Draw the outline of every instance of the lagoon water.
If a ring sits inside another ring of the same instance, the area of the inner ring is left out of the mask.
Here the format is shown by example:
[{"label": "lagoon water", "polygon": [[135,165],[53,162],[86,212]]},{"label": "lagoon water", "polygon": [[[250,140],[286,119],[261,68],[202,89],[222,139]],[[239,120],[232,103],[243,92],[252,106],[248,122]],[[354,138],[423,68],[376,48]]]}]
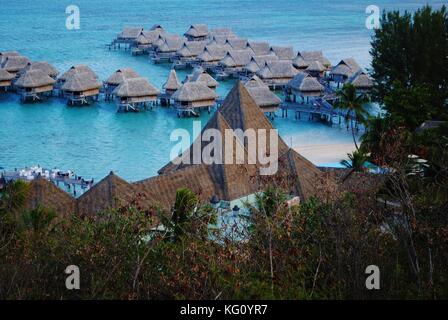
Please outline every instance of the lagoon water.
[{"label": "lagoon water", "polygon": [[[0,51],[16,50],[36,61],[45,60],[53,64],[62,72],[72,65],[82,63],[90,65],[102,79],[121,67],[131,67],[160,88],[169,73],[169,65],[151,65],[146,57],[132,57],[129,52],[108,51],[105,47],[124,26],[143,26],[147,28],[158,22],[171,32],[183,33],[191,23],[206,23],[213,27],[231,27],[239,36],[257,40],[265,40],[278,45],[292,45],[297,50],[321,50],[334,64],[344,57],[354,57],[367,69],[370,63],[369,52],[371,32],[365,26],[366,8],[373,1],[353,0],[324,0],[320,1],[292,0],[269,1],[261,0],[208,0],[159,0],[155,1],[125,0],[57,0],[18,0],[12,1],[0,0]],[[79,175],[98,180],[112,170],[129,181],[135,181],[157,174],[157,170],[169,161],[170,150],[175,143],[169,139],[172,130],[178,128],[192,129],[192,121],[201,120],[204,126],[209,116],[203,113],[199,119],[179,119],[173,110],[159,108],[152,111],[136,114],[117,114],[112,103],[101,102],[87,107],[75,108],[66,106],[64,101],[55,98],[39,104],[20,104],[17,95],[0,93],[0,167],[11,169],[39,164],[49,168],[55,167],[73,170]],[[306,121],[295,121],[290,115],[289,119],[275,118],[274,125],[288,144],[294,145],[350,143],[352,137],[344,128]],[[428,2],[438,8],[444,1],[377,0],[373,2],[381,9],[414,10]],[[80,8],[81,29],[70,31],[65,28],[66,7],[74,4]],[[234,83],[225,81],[217,90],[223,97]],[[180,79],[185,76],[186,72],[180,72]]]}]

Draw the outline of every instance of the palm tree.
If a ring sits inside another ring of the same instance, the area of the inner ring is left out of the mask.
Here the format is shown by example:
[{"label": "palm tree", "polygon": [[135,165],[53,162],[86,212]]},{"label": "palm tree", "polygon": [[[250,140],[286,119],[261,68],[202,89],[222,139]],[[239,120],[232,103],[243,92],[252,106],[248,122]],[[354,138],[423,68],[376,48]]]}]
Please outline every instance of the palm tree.
[{"label": "palm tree", "polygon": [[43,231],[44,230],[48,230],[52,223],[56,217],[54,211],[48,209],[40,206],[35,208],[24,213],[22,217],[24,226],[25,228],[33,230],[35,232]]},{"label": "palm tree", "polygon": [[198,205],[198,197],[190,190],[186,188],[182,188],[176,191],[176,196],[174,206],[172,212],[171,222],[172,234],[172,238],[175,240],[185,233],[184,229],[185,225],[191,218]]},{"label": "palm tree", "polygon": [[353,114],[359,123],[364,123],[368,113],[364,106],[368,101],[367,97],[363,94],[358,94],[355,87],[351,84],[345,84],[343,88],[337,91],[337,95],[339,99],[338,106],[341,109],[346,110],[346,119],[350,119],[350,124],[352,132],[353,139],[356,149],[359,150],[355,135],[355,128],[353,122]]},{"label": "palm tree", "polygon": [[367,155],[363,152],[359,150],[355,150],[352,154],[347,154],[348,158],[348,160],[346,159],[341,161],[340,164],[347,168],[350,168],[351,170],[343,180],[344,181],[348,179],[354,172],[360,172],[364,171],[364,164],[367,160]]},{"label": "palm tree", "polygon": [[25,204],[29,188],[29,184],[21,180],[13,181],[6,184],[4,188],[1,190],[0,197],[0,213],[5,214],[15,213],[23,208]]}]

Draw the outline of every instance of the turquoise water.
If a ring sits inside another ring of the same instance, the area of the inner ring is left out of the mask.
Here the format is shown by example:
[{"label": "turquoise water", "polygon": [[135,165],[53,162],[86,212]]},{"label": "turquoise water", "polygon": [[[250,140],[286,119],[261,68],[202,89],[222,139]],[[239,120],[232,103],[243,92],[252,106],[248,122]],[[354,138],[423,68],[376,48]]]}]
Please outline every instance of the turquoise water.
[{"label": "turquoise water", "polygon": [[[344,57],[354,56],[364,67],[369,67],[369,45],[371,32],[365,28],[365,9],[373,1],[312,1],[292,0],[272,1],[256,0],[244,1],[201,0],[128,1],[106,0],[96,1],[81,0],[71,1],[0,0],[0,51],[17,50],[34,60],[47,60],[62,71],[74,64],[83,63],[90,65],[103,80],[118,68],[131,67],[160,88],[169,73],[168,65],[151,65],[145,57],[133,57],[127,52],[108,51],[105,47],[125,25],[131,26],[142,25],[148,28],[158,22],[171,32],[183,33],[191,23],[206,23],[213,27],[230,27],[241,36],[256,40],[265,40],[278,45],[293,45],[296,50],[323,50],[333,63]],[[17,96],[10,94],[0,94],[0,167],[10,169],[38,164],[43,166],[74,170],[77,174],[98,180],[111,170],[133,182],[156,174],[158,169],[168,161],[172,143],[169,138],[172,129],[185,128],[191,131],[193,119],[179,119],[172,110],[160,109],[138,114],[117,114],[113,104],[103,102],[84,108],[70,108],[56,98],[40,104],[20,104]],[[345,128],[331,127],[318,123],[278,118],[273,123],[287,143],[292,145],[315,144],[349,143],[352,138]],[[427,2],[437,7],[442,5],[443,1],[400,1],[378,0],[373,3],[383,9],[414,10]],[[68,31],[65,27],[65,8],[73,3],[80,8],[81,20],[81,30]],[[217,92],[223,96],[233,84],[229,82],[221,85]],[[203,113],[201,119],[204,125],[209,116]]]}]

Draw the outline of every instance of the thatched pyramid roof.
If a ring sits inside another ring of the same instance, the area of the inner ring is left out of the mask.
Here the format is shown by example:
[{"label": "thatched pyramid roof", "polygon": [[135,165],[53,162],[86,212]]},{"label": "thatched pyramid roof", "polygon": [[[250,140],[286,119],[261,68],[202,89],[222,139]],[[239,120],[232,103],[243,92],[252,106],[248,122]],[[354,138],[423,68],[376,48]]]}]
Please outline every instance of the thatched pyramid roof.
[{"label": "thatched pyramid roof", "polygon": [[369,76],[368,74],[361,70],[357,70],[359,71],[355,73],[348,79],[348,82],[352,84],[355,88],[362,89],[370,89],[374,86],[373,81]]},{"label": "thatched pyramid roof", "polygon": [[214,78],[201,68],[197,68],[188,79],[188,81],[198,82],[202,82],[210,88],[215,88],[220,85],[219,84]]},{"label": "thatched pyramid roof", "polygon": [[30,61],[27,57],[21,56],[11,55],[13,56],[7,56],[5,60],[3,60],[3,65],[2,63],[1,67],[9,72],[17,72],[21,70],[27,66]]},{"label": "thatched pyramid roof", "polygon": [[111,173],[78,198],[77,203],[78,213],[84,215],[90,215],[102,212],[108,209],[121,207],[119,206],[124,205],[133,200],[136,195],[133,186],[113,173],[112,171]]},{"label": "thatched pyramid roof", "polygon": [[15,76],[4,69],[0,69],[0,81],[9,81],[15,78]]},{"label": "thatched pyramid roof", "polygon": [[175,91],[173,90],[178,90],[181,86],[179,79],[178,79],[176,71],[173,69],[172,69],[169,74],[168,78],[166,82],[163,86],[164,89],[166,90],[170,90]]},{"label": "thatched pyramid roof", "polygon": [[263,82],[255,75],[244,84],[246,88],[259,107],[278,106],[281,104],[282,100],[274,93],[270,90],[268,86],[263,83]]},{"label": "thatched pyramid roof", "polygon": [[228,49],[239,50],[243,50],[247,49],[248,44],[248,40],[246,39],[235,37],[236,38],[231,37],[233,38],[227,38],[226,42],[225,43],[228,48]]},{"label": "thatched pyramid roof", "polygon": [[133,78],[127,79],[116,88],[113,93],[119,97],[136,97],[151,96],[156,96],[161,92],[155,87],[145,78],[139,78]]},{"label": "thatched pyramid roof", "polygon": [[125,81],[127,79],[136,78],[140,77],[137,72],[136,72],[131,68],[122,68],[113,73],[106,81],[107,84],[114,85],[118,85]]},{"label": "thatched pyramid roof", "polygon": [[294,59],[294,52],[293,47],[289,46],[289,47],[276,46],[272,46],[270,50],[273,53],[277,56],[279,60],[290,60]]},{"label": "thatched pyramid roof", "polygon": [[65,81],[69,78],[76,74],[81,73],[86,74],[91,78],[97,79],[98,77],[92,69],[86,65],[82,64],[77,65],[73,66],[58,78],[61,80]]},{"label": "thatched pyramid roof", "polygon": [[24,72],[14,84],[18,87],[25,88],[36,88],[54,84],[56,80],[52,78],[46,73],[42,70],[36,69],[37,70],[32,70]]},{"label": "thatched pyramid roof", "polygon": [[172,99],[179,101],[191,102],[216,99],[217,95],[215,91],[209,88],[208,86],[201,82],[189,82],[191,81],[185,83],[173,94]]},{"label": "thatched pyramid roof", "polygon": [[268,42],[259,42],[249,41],[247,47],[251,49],[253,52],[255,56],[266,55],[270,53],[270,46]]},{"label": "thatched pyramid roof", "polygon": [[58,77],[56,76],[60,73],[59,72],[54,66],[49,63],[45,61],[40,61],[36,62],[31,62],[23,69],[19,72],[22,73],[34,70],[40,70],[47,74],[49,76],[53,78]]},{"label": "thatched pyramid roof", "polygon": [[208,26],[205,24],[194,24],[189,27],[189,28],[185,33],[184,35],[186,36],[197,37],[204,37],[208,35]]},{"label": "thatched pyramid roof", "polygon": [[2,51],[4,52],[0,52],[0,64],[2,64],[7,57],[12,56],[20,56],[20,53],[16,51]]},{"label": "thatched pyramid roof", "polygon": [[67,91],[76,92],[80,92],[95,89],[97,89],[101,87],[101,83],[99,83],[96,79],[92,77],[90,73],[86,73],[82,72],[84,73],[76,73],[66,79],[66,81],[62,87],[62,90]]},{"label": "thatched pyramid roof", "polygon": [[333,68],[332,73],[332,74],[337,75],[348,77],[352,76],[355,73],[362,69],[361,68],[354,58],[347,58],[342,60]]},{"label": "thatched pyramid roof", "polygon": [[321,92],[325,89],[322,84],[320,84],[318,80],[315,78],[309,75],[308,73],[303,72],[298,74],[288,83],[288,87],[289,87],[295,90],[303,92]]},{"label": "thatched pyramid roof", "polygon": [[65,216],[67,216],[75,212],[76,206],[75,207],[76,200],[67,193],[56,186],[51,182],[45,179],[37,179],[30,182],[30,187],[25,206],[29,209],[33,209],[39,206],[39,205],[48,208],[52,209],[56,212]]}]

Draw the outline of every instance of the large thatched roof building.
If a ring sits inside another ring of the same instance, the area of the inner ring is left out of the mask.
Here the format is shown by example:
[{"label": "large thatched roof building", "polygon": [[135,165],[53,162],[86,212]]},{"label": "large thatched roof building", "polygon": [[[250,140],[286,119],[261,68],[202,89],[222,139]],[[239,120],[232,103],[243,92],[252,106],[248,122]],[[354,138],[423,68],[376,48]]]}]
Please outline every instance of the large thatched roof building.
[{"label": "large thatched roof building", "polygon": [[56,80],[43,71],[39,69],[29,70],[21,74],[19,78],[15,81],[14,85],[17,89],[17,91],[21,96],[22,101],[30,100],[35,101],[41,100],[44,94],[52,93],[54,84]]},{"label": "large thatched roof building", "polygon": [[265,112],[275,112],[279,107],[282,101],[277,95],[270,90],[268,86],[264,84],[262,80],[255,75],[254,75],[244,84],[249,93],[259,107]]},{"label": "large thatched roof building", "polygon": [[124,80],[112,93],[117,97],[119,107],[118,111],[139,111],[143,108],[146,108],[150,102],[157,101],[157,97],[160,92],[157,88],[152,85],[147,79],[141,77],[137,78],[129,78]]}]

